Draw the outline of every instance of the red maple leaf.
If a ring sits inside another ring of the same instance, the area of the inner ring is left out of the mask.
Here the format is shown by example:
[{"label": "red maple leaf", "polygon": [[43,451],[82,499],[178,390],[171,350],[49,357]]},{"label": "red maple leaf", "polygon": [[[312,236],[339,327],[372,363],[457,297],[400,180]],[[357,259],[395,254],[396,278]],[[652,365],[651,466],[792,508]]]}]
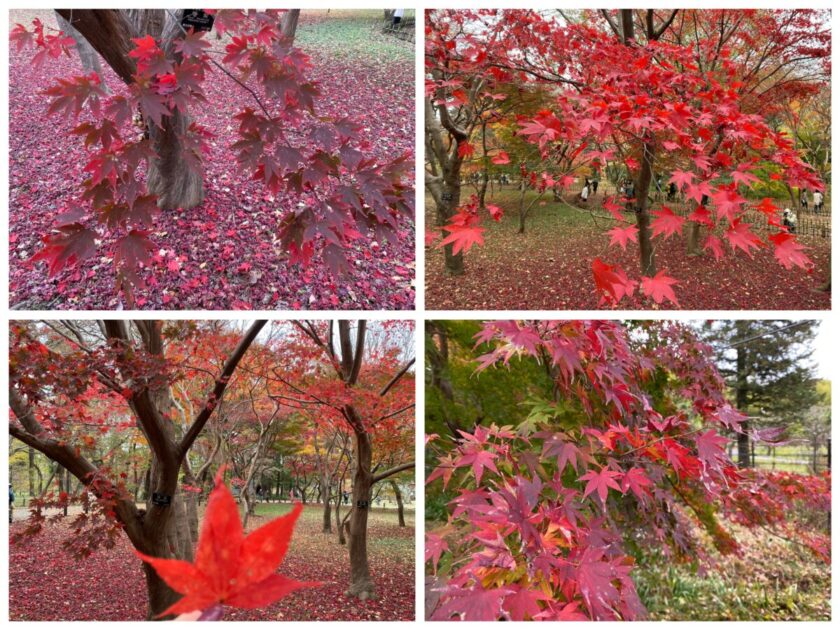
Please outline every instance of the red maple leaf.
[{"label": "red maple leaf", "polygon": [[471,157],[474,153],[474,149],[473,145],[466,141],[462,141],[458,143],[457,153],[458,151],[458,157],[462,158],[462,159]]},{"label": "red maple leaf", "polygon": [[683,225],[685,222],[685,218],[674,214],[672,210],[663,205],[661,209],[651,213],[658,217],[651,222],[652,234],[655,238],[658,234],[662,234],[667,238],[676,233],[681,234]]},{"label": "red maple leaf", "polygon": [[143,561],[152,566],[164,582],[184,597],[162,613],[160,617],[206,609],[216,604],[249,609],[267,606],[297,589],[320,585],[314,582],[299,582],[274,572],[286,554],[296,521],[302,510],[301,504],[296,504],[290,513],[273,520],[245,536],[235,500],[222,479],[223,469],[216,476],[216,485],[210,495],[193,563],[182,560],[158,558],[135,552]]},{"label": "red maple leaf", "polygon": [[485,589],[477,585],[475,588],[469,589],[454,587],[447,591],[448,599],[435,612],[433,618],[437,620],[450,620],[456,615],[464,621],[497,621],[501,615],[502,599],[514,593],[513,589],[507,587],[492,589]]},{"label": "red maple leaf", "polygon": [[625,494],[629,488],[640,500],[644,500],[650,494],[647,488],[653,485],[653,483],[642,468],[634,467],[626,471],[622,479],[621,486],[621,491]]},{"label": "red maple leaf", "polygon": [[740,196],[737,192],[734,187],[721,187],[711,197],[715,204],[716,211],[719,218],[725,218],[732,224],[735,220],[736,216],[740,213],[742,205],[746,202],[746,199]]},{"label": "red maple leaf", "polygon": [[510,586],[516,589],[514,593],[505,597],[502,607],[512,621],[521,621],[529,618],[534,619],[541,611],[538,601],[550,601],[552,598],[541,590],[533,590],[517,585]]},{"label": "red maple leaf", "polygon": [[628,241],[637,242],[638,234],[638,228],[634,225],[630,225],[624,228],[617,226],[608,231],[611,236],[610,245],[619,245],[624,251]]},{"label": "red maple leaf", "polygon": [[436,573],[440,557],[444,551],[449,549],[448,545],[442,537],[432,533],[426,533],[425,556],[425,561],[432,561],[434,570]]},{"label": "red maple leaf", "polygon": [[439,248],[451,243],[453,244],[453,255],[463,251],[465,254],[475,244],[481,245],[484,243],[483,234],[485,228],[480,226],[480,219],[475,215],[463,212],[454,216],[451,223],[442,229],[450,233],[436,246]]},{"label": "red maple leaf", "polygon": [[32,257],[32,261],[43,260],[47,261],[50,277],[54,276],[57,272],[69,265],[76,264],[90,257],[96,250],[96,233],[86,228],[82,224],[73,223],[59,227],[57,234],[50,235],[44,238],[45,248]]},{"label": "red maple leaf", "polygon": [[720,260],[724,255],[724,251],[722,241],[717,237],[711,234],[707,239],[705,243],[703,248],[711,251],[716,260]]},{"label": "red maple leaf", "polygon": [[476,479],[476,483],[480,484],[484,469],[488,469],[498,474],[498,470],[494,462],[497,455],[496,453],[484,450],[477,449],[461,456],[454,464],[456,468],[471,465]]},{"label": "red maple leaf", "polygon": [[762,246],[762,242],[758,236],[749,230],[750,224],[743,223],[740,221],[735,221],[730,229],[724,235],[733,249],[740,248],[752,258],[752,249],[757,249]]},{"label": "red maple leaf", "polygon": [[510,158],[508,154],[504,151],[499,151],[499,153],[491,160],[493,164],[500,165],[510,164]]},{"label": "red maple leaf", "polygon": [[694,179],[694,175],[690,172],[679,170],[674,170],[671,176],[667,183],[675,183],[680,190],[686,185],[690,185]]},{"label": "red maple leaf", "polygon": [[807,270],[813,267],[813,262],[802,252],[806,249],[796,239],[794,235],[786,232],[781,232],[769,236],[769,240],[773,242],[775,246],[774,254],[779,263],[787,269],[791,269],[795,265]]},{"label": "red maple leaf", "polygon": [[603,201],[603,205],[604,209],[612,215],[616,220],[621,221],[625,221],[621,213],[624,208],[625,207],[615,202],[615,197],[608,197]]},{"label": "red maple leaf", "polygon": [[658,304],[662,303],[664,299],[667,299],[677,306],[679,306],[671,285],[679,284],[677,280],[671,277],[667,276],[665,271],[660,271],[653,277],[642,277],[641,290],[647,296],[652,298]]},{"label": "red maple leaf", "polygon": [[629,296],[633,294],[637,283],[629,279],[624,271],[619,267],[602,262],[599,257],[593,260],[592,269],[596,287],[613,301],[618,303],[625,295]]},{"label": "red maple leaf", "polygon": [[616,479],[621,476],[620,473],[610,470],[605,466],[599,471],[590,470],[578,480],[588,482],[584,491],[584,497],[596,491],[602,502],[605,502],[610,488],[620,491],[622,491]]},{"label": "red maple leaf", "polygon": [[721,462],[725,462],[727,459],[723,446],[728,442],[727,438],[721,436],[715,430],[711,429],[704,433],[696,436],[695,441],[697,447],[698,457],[703,464],[708,467],[718,467]]}]

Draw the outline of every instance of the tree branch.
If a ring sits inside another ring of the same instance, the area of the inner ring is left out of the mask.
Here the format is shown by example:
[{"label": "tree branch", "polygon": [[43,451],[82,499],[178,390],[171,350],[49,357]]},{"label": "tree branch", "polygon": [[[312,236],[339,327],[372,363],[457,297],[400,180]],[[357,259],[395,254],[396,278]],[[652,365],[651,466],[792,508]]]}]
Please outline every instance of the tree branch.
[{"label": "tree branch", "polygon": [[226,361],[221,374],[216,381],[214,388],[186,433],[177,448],[177,454],[179,459],[184,457],[220,402],[231,377],[245,354],[267,322],[266,320],[256,320],[251,325],[231,355]]}]

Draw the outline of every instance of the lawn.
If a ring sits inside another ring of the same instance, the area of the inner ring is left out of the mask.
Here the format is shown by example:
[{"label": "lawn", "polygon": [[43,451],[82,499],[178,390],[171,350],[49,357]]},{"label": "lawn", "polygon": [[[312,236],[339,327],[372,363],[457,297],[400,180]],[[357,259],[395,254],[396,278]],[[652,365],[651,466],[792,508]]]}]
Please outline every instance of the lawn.
[{"label": "lawn", "polygon": [[[407,527],[398,528],[396,511],[374,510],[370,512],[368,550],[377,598],[363,603],[343,595],[349,581],[349,566],[346,547],[338,544],[336,534],[322,534],[321,507],[309,505],[299,519],[288,553],[280,568],[281,573],[298,580],[322,582],[322,586],[296,592],[263,610],[225,610],[225,620],[414,620],[415,567],[414,513],[406,512]],[[66,523],[50,524],[39,536],[10,545],[9,606],[11,620],[144,620],[146,610],[146,596],[141,564],[134,556],[126,537],[121,537],[114,549],[97,551],[88,559],[76,560],[62,548],[62,542],[71,534]],[[258,527],[268,518],[287,512],[291,504],[260,504],[249,524],[249,530]],[[23,523],[12,525],[12,532],[22,530]]]},{"label": "lawn", "polygon": [[[518,191],[511,186],[488,196],[487,201],[504,208],[504,217],[497,223],[485,218],[485,245],[472,248],[465,256],[466,274],[453,278],[444,271],[442,252],[434,247],[426,247],[426,273],[425,288],[427,307],[436,310],[468,309],[473,310],[589,310],[604,308],[595,292],[591,266],[593,258],[600,257],[610,264],[619,264],[633,276],[639,274],[638,249],[630,242],[626,251],[609,246],[609,237],[604,233],[616,223],[605,211],[595,212],[551,200],[550,194],[536,204],[527,219],[525,234],[518,234]],[[710,255],[686,256],[684,238],[656,239],[656,265],[681,282],[675,289],[681,308],[727,310],[801,310],[830,308],[830,293],[818,290],[828,277],[830,262],[830,238],[802,235],[800,239],[816,266],[810,274],[796,268],[790,272],[779,265],[768,248],[761,249],[752,259],[743,254],[728,251],[725,259],[717,263]],[[623,309],[645,309],[658,308],[652,301],[636,299],[622,302]],[[435,225],[433,201],[427,196],[425,214],[428,227]],[[526,198],[526,206],[537,193],[531,191]],[[471,193],[466,186],[462,194],[465,198]],[[602,201],[600,189],[597,200]]]}]

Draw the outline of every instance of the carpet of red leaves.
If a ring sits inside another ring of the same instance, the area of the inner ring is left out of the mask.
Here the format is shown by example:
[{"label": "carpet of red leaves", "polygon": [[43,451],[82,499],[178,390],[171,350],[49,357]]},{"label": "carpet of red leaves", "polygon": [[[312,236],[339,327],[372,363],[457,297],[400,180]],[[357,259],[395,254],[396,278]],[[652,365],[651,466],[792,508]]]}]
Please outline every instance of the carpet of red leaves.
[{"label": "carpet of red leaves", "polygon": [[[638,249],[632,242],[623,253],[618,247],[607,247],[610,238],[588,220],[567,221],[563,215],[550,215],[551,209],[546,207],[537,225],[530,219],[524,235],[517,234],[516,211],[509,211],[499,225],[486,220],[485,244],[471,249],[465,257],[465,275],[451,277],[444,270],[442,249],[426,248],[425,296],[427,308],[435,310],[596,310],[610,307],[599,303],[591,270],[592,260],[598,256],[610,264],[619,264],[633,276],[639,271]],[[674,289],[681,308],[693,310],[830,310],[831,294],[818,290],[830,275],[830,240],[816,237],[799,237],[816,266],[809,274],[798,268],[787,271],[776,262],[770,248],[761,249],[752,259],[741,253],[727,252],[726,258],[716,263],[710,255],[685,256],[685,238],[672,238],[656,243],[656,266],[681,282]],[[650,310],[675,308],[669,302],[659,306],[636,292],[635,300],[624,300],[619,307],[623,310]],[[434,225],[434,217],[427,202],[426,225]]]},{"label": "carpet of red leaves", "polygon": [[[236,170],[234,154],[228,147],[235,139],[234,115],[251,97],[218,71],[204,84],[211,106],[193,116],[217,135],[206,159],[206,202],[193,209],[159,214],[152,237],[158,249],[153,265],[142,274],[149,288],[137,300],[137,308],[162,310],[203,309],[265,309],[398,310],[414,308],[414,225],[406,221],[395,244],[378,243],[367,237],[356,240],[350,253],[350,275],[341,279],[333,277],[324,263],[316,261],[307,269],[289,264],[276,236],[280,216],[299,201],[282,194],[276,198],[259,182]],[[77,58],[61,57],[35,69],[30,62],[32,52],[10,49],[9,113],[10,117],[10,303],[14,309],[112,310],[123,306],[115,294],[111,261],[98,256],[49,280],[43,263],[31,263],[31,258],[40,248],[40,239],[54,227],[54,218],[77,192],[86,162],[81,139],[67,134],[72,122],[45,115],[48,100],[38,92],[60,78],[82,72]],[[395,59],[341,58],[335,54],[305,48],[315,64],[311,76],[319,82],[323,93],[318,110],[321,115],[349,116],[363,127],[363,134],[375,155],[392,158],[414,149],[414,66],[412,54]],[[56,25],[51,11],[12,11],[11,22],[30,23],[35,15],[51,26]],[[306,29],[321,18],[303,13],[298,29]],[[120,89],[120,80],[107,68],[106,83],[114,90]],[[220,50],[225,42],[212,39]]]},{"label": "carpet of red leaves", "polygon": [[[414,522],[409,516],[406,528],[397,527],[395,513],[372,513],[369,531],[369,558],[376,589],[376,598],[363,602],[343,595],[350,579],[346,547],[340,546],[335,536],[320,532],[320,508],[312,507],[306,510],[297,525],[288,554],[278,571],[284,575],[302,581],[319,581],[323,586],[296,592],[265,609],[255,610],[225,609],[225,620],[350,620],[413,620],[415,583]],[[146,594],[141,562],[133,555],[128,539],[122,536],[114,549],[97,551],[87,559],[77,560],[62,548],[62,543],[71,533],[66,524],[54,523],[38,536],[9,545],[9,608],[11,620],[104,620],[113,621],[144,620],[146,613]],[[252,520],[249,529],[257,527],[263,522],[258,518]],[[12,533],[23,528],[23,523],[12,525]]]}]

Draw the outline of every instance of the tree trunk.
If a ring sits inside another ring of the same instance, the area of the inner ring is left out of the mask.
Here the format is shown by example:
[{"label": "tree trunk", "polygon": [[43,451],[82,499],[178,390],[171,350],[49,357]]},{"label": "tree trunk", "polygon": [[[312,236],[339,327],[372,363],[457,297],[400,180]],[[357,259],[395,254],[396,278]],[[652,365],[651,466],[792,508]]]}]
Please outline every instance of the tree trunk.
[{"label": "tree trunk", "polygon": [[[329,480],[322,477],[320,488],[321,488],[323,507],[323,516],[322,529],[323,533],[332,533],[331,516],[330,489]],[[339,496],[336,501],[340,501]]]},{"label": "tree trunk", "polygon": [[101,85],[106,94],[110,94],[110,90],[105,82],[98,55],[89,42],[58,12],[56,12],[56,18],[59,29],[74,40],[77,51],[84,71],[87,74],[95,73],[100,79]]},{"label": "tree trunk", "polygon": [[653,173],[653,163],[655,152],[655,140],[652,136],[643,145],[643,155],[635,193],[636,197],[635,208],[636,219],[639,232],[639,248],[641,271],[644,276],[653,277],[656,273],[656,269],[650,224],[650,217],[648,209],[648,194]]},{"label": "tree trunk", "polygon": [[281,30],[283,37],[287,39],[289,43],[293,43],[295,38],[300,13],[300,9],[289,9],[284,15],[281,22]]},{"label": "tree trunk", "polygon": [[[736,390],[736,405],[739,411],[746,415],[748,413],[747,384],[747,372],[748,368],[747,364],[746,349],[742,346],[738,346],[736,350],[736,369],[737,373]],[[738,435],[737,441],[738,445],[738,465],[742,468],[751,468],[751,460],[750,441],[748,433],[749,423],[746,419],[741,425],[742,430]],[[738,326],[738,339],[746,338],[747,330],[746,326]]]},{"label": "tree trunk", "polygon": [[[450,218],[455,215],[460,204],[461,188],[460,180],[456,179],[444,182],[441,198],[441,202],[437,205],[438,225],[444,225],[448,224]],[[445,269],[448,274],[452,276],[459,276],[464,274],[464,270],[463,253],[453,254],[453,244],[444,245]]]},{"label": "tree trunk", "polygon": [[405,527],[406,525],[404,515],[404,511],[403,498],[398,484],[392,478],[389,482],[394,493],[397,505],[398,517],[398,521],[399,527]]},{"label": "tree trunk", "polygon": [[189,118],[176,109],[173,114],[162,119],[162,129],[148,122],[149,135],[157,157],[150,161],[147,179],[147,185],[149,193],[157,196],[158,206],[163,209],[190,208],[200,205],[204,201],[203,173],[197,166],[201,156],[185,156],[188,149],[184,147],[183,139],[190,124]]},{"label": "tree trunk", "polygon": [[[58,14],[70,21],[72,25],[103,58],[126,84],[133,84],[136,64],[129,54],[134,49],[133,38],[148,34],[161,40],[161,47],[168,56],[174,56],[173,42],[182,36],[176,20],[159,10],[147,10],[132,12],[116,10],[80,10],[56,9]],[[147,178],[147,186],[150,193],[158,196],[158,206],[164,209],[189,208],[202,204],[204,198],[203,183],[203,173],[192,165],[198,158],[188,155],[182,139],[190,124],[189,116],[176,109],[173,115],[163,117],[161,129],[148,122],[148,131],[157,157],[150,160]],[[139,26],[148,31],[163,31],[143,33],[136,32]]]},{"label": "tree trunk", "polygon": [[354,435],[355,467],[353,479],[352,496],[353,507],[349,521],[349,550],[351,574],[351,583],[346,595],[358,597],[362,601],[373,597],[374,591],[367,556],[367,524],[371,498],[372,476],[371,472],[372,450],[370,435],[364,431],[356,431]]},{"label": "tree trunk", "polygon": [[527,211],[525,207],[525,199],[527,187],[523,179],[520,185],[521,190],[519,201],[518,222],[519,220],[518,234],[524,234],[525,232]]},{"label": "tree trunk", "polygon": [[143,563],[143,567],[149,604],[146,620],[157,620],[161,614],[176,602],[183,597],[182,595],[173,590],[159,577],[157,573],[150,565]]},{"label": "tree trunk", "polygon": [[28,490],[30,499],[35,496],[35,476],[34,472],[37,468],[35,462],[35,449],[29,445],[28,450]]}]

